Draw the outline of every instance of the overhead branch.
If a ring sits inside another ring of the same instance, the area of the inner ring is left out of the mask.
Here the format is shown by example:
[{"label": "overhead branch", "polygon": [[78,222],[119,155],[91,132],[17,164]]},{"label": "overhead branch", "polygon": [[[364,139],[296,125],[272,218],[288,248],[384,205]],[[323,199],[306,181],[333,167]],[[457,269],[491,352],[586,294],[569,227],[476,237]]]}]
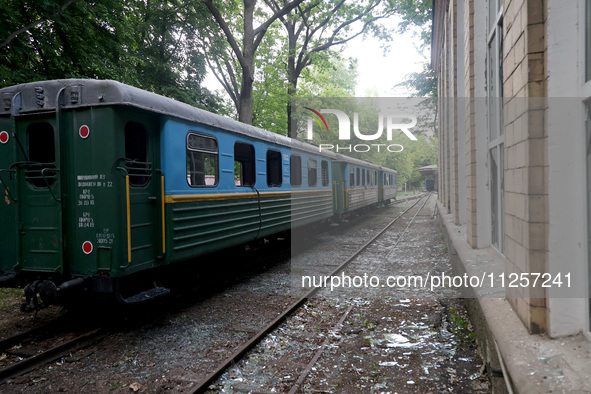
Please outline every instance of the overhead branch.
[{"label": "overhead branch", "polygon": [[224,88],[237,108],[238,104],[238,101],[236,93],[238,91],[233,89],[238,87],[235,84],[235,78],[230,77],[234,82],[228,81],[223,71],[223,69],[216,57],[215,66],[211,63],[210,59],[207,55],[206,60],[208,65],[215,77],[220,83]]},{"label": "overhead branch", "polygon": [[217,8],[213,4],[212,0],[203,0],[203,2],[211,13],[214,18],[224,33],[225,36],[232,49],[241,65],[244,67],[246,64],[246,60],[227,23]]},{"label": "overhead branch", "polygon": [[269,27],[274,21],[288,13],[298,5],[304,1],[302,0],[293,0],[285,5],[284,7],[279,10],[275,11],[273,15],[262,24],[254,30],[255,40],[254,45],[255,52],[259,45],[262,40],[265,33]]},{"label": "overhead branch", "polygon": [[1,44],[0,42],[0,48],[3,48],[9,45],[10,42],[20,34],[49,20],[55,17],[61,13],[72,4],[73,4],[81,0],[70,0],[64,4],[60,9],[60,10],[51,15],[46,17],[40,18],[17,30],[9,35]]},{"label": "overhead branch", "polygon": [[[385,14],[371,18],[365,21],[362,27],[358,32],[343,39],[337,39],[338,33],[347,26],[361,19],[362,15],[358,15],[357,17],[343,23],[337,27],[331,36],[326,42],[311,49],[307,53],[301,52],[298,58],[298,63],[296,70],[299,72],[309,65],[311,62],[310,56],[311,54],[323,51],[335,46],[342,45],[363,34],[368,27],[370,25],[378,20],[389,17],[392,13],[385,13]],[[370,8],[375,8],[375,5]]]}]

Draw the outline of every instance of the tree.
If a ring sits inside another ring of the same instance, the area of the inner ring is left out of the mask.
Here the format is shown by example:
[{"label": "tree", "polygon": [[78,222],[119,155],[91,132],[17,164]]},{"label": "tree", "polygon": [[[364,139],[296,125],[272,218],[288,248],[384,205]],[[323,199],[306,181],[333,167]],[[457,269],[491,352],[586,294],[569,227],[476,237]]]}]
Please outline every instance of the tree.
[{"label": "tree", "polygon": [[133,51],[138,84],[142,88],[197,106],[219,112],[222,107],[219,99],[202,86],[207,71],[205,56],[197,43],[201,36],[201,29],[207,22],[209,15],[202,9],[189,6],[190,1],[182,0],[147,1],[136,0],[133,17],[127,18],[127,23],[134,36],[132,40],[137,46]]},{"label": "tree", "polygon": [[[224,9],[233,12],[223,14],[236,17],[238,24],[234,25],[229,22],[220,11],[220,5],[214,5],[212,0],[202,0],[220,28],[229,46],[230,53],[224,54],[223,63],[217,60],[214,68],[218,73],[217,77],[230,96],[236,107],[239,121],[252,125],[253,85],[255,78],[255,54],[265,34],[273,22],[289,12],[304,0],[292,0],[279,9],[267,15],[260,9],[256,9],[256,17],[263,21],[255,28],[255,18],[256,0],[243,0],[241,9],[234,2]],[[238,80],[235,70],[240,72],[240,84]],[[232,60],[238,63],[239,68],[235,67]],[[212,40],[212,43],[219,43],[219,40]],[[241,10],[238,16],[236,10]],[[237,25],[241,22],[241,26]]]},{"label": "tree", "polygon": [[[324,2],[319,0],[315,0],[309,3],[299,5],[285,15],[279,18],[285,29],[287,36],[287,89],[288,97],[294,97],[297,91],[298,81],[304,69],[320,59],[326,59],[332,48],[342,45],[370,30],[376,35],[381,35],[385,40],[389,37],[376,22],[392,15],[396,10],[387,1],[379,0],[369,0],[353,2],[342,0]],[[288,127],[289,135],[295,137],[296,120],[291,117],[291,102],[287,101],[287,107]],[[270,9],[276,12],[280,9],[281,3],[276,0],[264,0]]]},{"label": "tree", "polygon": [[[55,18],[71,5],[80,0],[68,0],[65,4],[61,5],[52,15],[46,16],[41,15],[40,17],[30,22],[25,26],[21,27],[14,31],[4,38],[2,42],[0,42],[0,49],[5,47],[9,45],[11,41],[19,35],[29,30],[46,22],[51,18]],[[7,8],[3,10],[4,12],[8,8],[8,4],[4,4],[2,8]]]},{"label": "tree", "polygon": [[[430,53],[431,39],[431,29],[432,1],[410,0],[399,0],[400,15],[402,18],[398,31],[402,33],[408,31],[412,28],[417,28],[415,35],[419,37],[421,42],[420,47],[416,49],[420,54]],[[404,86],[413,90],[416,97],[437,97],[437,77],[436,73],[430,66],[430,60],[423,55],[424,60],[422,70],[408,75],[406,80],[396,86]]]},{"label": "tree", "polygon": [[62,78],[86,78],[113,79],[174,98],[200,107],[220,111],[220,100],[201,86],[207,69],[204,56],[194,44],[206,17],[187,5],[189,0],[168,0],[163,2],[136,0],[123,3],[115,0],[104,0],[100,2],[53,0],[38,1],[8,0],[0,3],[0,43],[0,56],[4,59],[0,66],[0,87],[31,81]]},{"label": "tree", "polygon": [[118,59],[123,53],[119,32],[125,32],[123,18],[114,15],[127,15],[126,9],[114,0],[108,0],[92,5],[85,2],[44,1],[42,2],[9,0],[1,3],[0,22],[0,40],[3,44],[0,48],[0,55],[3,60],[0,66],[0,84],[4,86],[37,80],[81,76],[87,77],[112,78],[117,75],[126,74],[122,71],[128,67]]}]

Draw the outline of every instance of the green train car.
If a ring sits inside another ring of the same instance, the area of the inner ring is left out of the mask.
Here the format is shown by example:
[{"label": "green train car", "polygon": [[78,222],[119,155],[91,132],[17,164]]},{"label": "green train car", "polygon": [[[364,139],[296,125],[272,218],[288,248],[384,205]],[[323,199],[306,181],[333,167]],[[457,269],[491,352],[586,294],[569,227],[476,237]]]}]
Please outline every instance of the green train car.
[{"label": "green train car", "polygon": [[[169,265],[287,231],[294,227],[334,218],[338,214],[395,197],[395,189],[383,182],[386,176],[395,177],[395,171],[333,153],[320,153],[317,147],[218,116],[176,101],[113,81],[81,80],[57,80],[31,83],[0,89],[0,183],[4,198],[0,206],[0,221],[4,234],[0,239],[0,287],[24,286],[27,299],[21,310],[35,310],[50,304],[64,304],[83,292],[99,297],[114,297],[118,302],[131,304],[165,295],[170,291],[157,283],[159,274]],[[349,176],[335,175],[335,166],[342,167],[352,166],[364,172],[356,179],[361,183],[349,186]],[[353,189],[371,187],[366,199]],[[140,282],[157,284],[146,290],[138,290]]]}]

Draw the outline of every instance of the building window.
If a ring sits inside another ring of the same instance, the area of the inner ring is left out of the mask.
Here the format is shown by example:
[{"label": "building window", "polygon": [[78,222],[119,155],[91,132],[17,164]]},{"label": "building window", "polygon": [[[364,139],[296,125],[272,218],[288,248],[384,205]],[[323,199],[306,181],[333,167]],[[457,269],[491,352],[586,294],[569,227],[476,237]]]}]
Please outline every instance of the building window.
[{"label": "building window", "polygon": [[240,142],[236,142],[234,146],[234,166],[235,184],[238,186],[254,186],[256,181],[255,174],[255,153],[254,146],[252,145]]},{"label": "building window", "polygon": [[328,186],[329,184],[329,169],[328,162],[324,160],[322,160],[321,165],[321,172],[322,186]]},{"label": "building window", "polygon": [[587,240],[587,253],[589,274],[589,298],[590,328],[591,326],[591,102],[587,102],[586,109],[586,165],[587,187],[587,225],[588,229]]},{"label": "building window", "polygon": [[266,158],[267,176],[267,185],[270,187],[277,187],[281,186],[282,182],[282,169],[281,154],[279,151],[269,150],[268,149]]},{"label": "building window", "polygon": [[591,80],[591,5],[589,1],[586,1],[585,4],[585,80],[587,81]]},{"label": "building window", "polygon": [[502,67],[503,53],[503,41],[502,0],[492,0],[488,2],[489,12],[489,25],[487,56],[487,96],[489,141],[488,145],[489,153],[489,174],[490,180],[489,184],[491,196],[491,242],[499,251],[504,252],[504,171],[503,160],[504,146],[503,123],[503,71]]},{"label": "building window", "polygon": [[314,159],[310,158],[309,160],[308,158],[308,186],[316,186],[318,174],[317,173],[317,163],[316,159]]},{"label": "building window", "polygon": [[190,132],[187,136],[186,142],[187,162],[187,176],[188,184],[192,187],[216,186],[218,183],[218,144],[216,139],[212,136]]},{"label": "building window", "polygon": [[301,157],[297,155],[291,155],[290,160],[290,172],[291,186],[301,186],[302,182],[302,172]]}]

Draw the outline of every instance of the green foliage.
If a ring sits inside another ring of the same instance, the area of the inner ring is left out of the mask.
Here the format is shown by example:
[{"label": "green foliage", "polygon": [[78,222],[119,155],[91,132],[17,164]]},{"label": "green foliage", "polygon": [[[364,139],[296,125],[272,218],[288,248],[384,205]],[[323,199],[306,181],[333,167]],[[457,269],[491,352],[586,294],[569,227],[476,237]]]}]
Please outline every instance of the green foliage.
[{"label": "green foliage", "polygon": [[[397,0],[397,4],[398,13],[401,17],[402,21],[399,25],[399,31],[404,33],[413,29],[414,34],[420,38],[421,42],[420,47],[416,49],[420,53],[430,53],[431,39],[432,0]],[[431,59],[424,56],[422,70],[407,75],[407,80],[397,85],[406,87],[413,91],[413,96],[420,97],[437,97],[437,75],[430,65]]]},{"label": "green foliage", "polygon": [[264,129],[274,132],[278,134],[287,135],[287,117],[286,106],[289,100],[288,95],[286,72],[284,65],[285,63],[285,42],[282,36],[278,25],[273,25],[269,30],[262,41],[258,55],[255,61],[256,73],[253,90],[253,124]]},{"label": "green foliage", "polygon": [[431,24],[433,1],[431,0],[391,0],[394,2],[397,13],[402,19],[402,20],[398,27],[399,32],[403,32],[407,31],[413,27],[419,27],[423,30],[427,30],[429,34],[421,35],[423,37],[430,37],[430,26],[426,26]]},{"label": "green foliage", "polygon": [[430,67],[429,62],[425,60],[422,66],[422,70],[407,75],[405,81],[396,86],[405,86],[414,92],[413,96],[422,97],[437,97],[437,73]]},{"label": "green foliage", "polygon": [[344,59],[337,52],[328,53],[328,57],[320,60],[315,64],[305,69],[302,73],[302,80],[299,85],[297,97],[353,97],[355,93],[357,74],[357,61],[354,59]]},{"label": "green foliage", "polygon": [[[292,98],[288,93],[285,68],[280,66],[285,62],[285,52],[280,50],[281,38],[270,34],[261,45],[265,47],[272,46],[268,50],[268,56],[261,54],[257,64],[257,73],[258,77],[255,81],[253,95],[253,125],[287,136],[287,105]],[[294,97],[353,97],[355,89],[357,74],[357,61],[349,59],[343,59],[337,52],[320,61],[316,64],[310,66],[303,71],[297,93]]]},{"label": "green foliage", "polygon": [[0,87],[38,80],[74,78],[113,79],[201,107],[217,111],[221,109],[220,99],[202,87],[206,66],[204,57],[195,43],[204,17],[201,9],[188,6],[189,2],[182,0],[172,0],[157,2],[139,0],[124,2],[109,0],[97,2],[54,0],[35,1],[27,0],[8,0],[0,3],[0,56],[3,60],[0,66]]}]

